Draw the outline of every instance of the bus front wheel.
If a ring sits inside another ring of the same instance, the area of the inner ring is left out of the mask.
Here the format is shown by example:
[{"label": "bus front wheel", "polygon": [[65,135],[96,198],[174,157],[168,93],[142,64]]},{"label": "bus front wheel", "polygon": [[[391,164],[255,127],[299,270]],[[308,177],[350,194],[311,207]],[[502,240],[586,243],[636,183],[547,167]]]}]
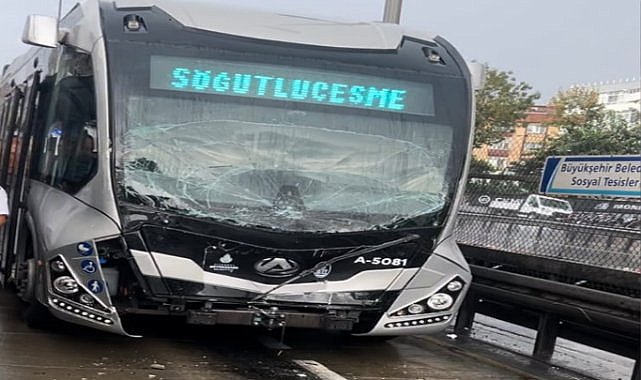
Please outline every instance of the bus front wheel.
[{"label": "bus front wheel", "polygon": [[33,257],[19,264],[16,276],[15,284],[18,291],[18,295],[27,305],[22,314],[23,319],[28,327],[39,329],[44,328],[48,325],[50,315],[48,309],[37,300],[35,296],[35,290],[37,275],[36,261]]},{"label": "bus front wheel", "polygon": [[33,302],[34,296],[36,277],[36,260],[32,258],[18,264],[15,284],[18,292],[18,296],[25,302]]}]

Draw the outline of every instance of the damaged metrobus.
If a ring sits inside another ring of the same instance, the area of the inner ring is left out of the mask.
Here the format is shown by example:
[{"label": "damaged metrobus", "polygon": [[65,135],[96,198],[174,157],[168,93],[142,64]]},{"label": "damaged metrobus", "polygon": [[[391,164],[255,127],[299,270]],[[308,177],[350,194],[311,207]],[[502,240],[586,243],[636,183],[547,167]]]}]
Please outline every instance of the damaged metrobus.
[{"label": "damaged metrobus", "polygon": [[472,132],[473,83],[468,66],[454,48],[439,36],[411,32],[398,25],[379,23],[340,23],[293,16],[266,14],[174,0],[90,0],[77,4],[61,21],[43,16],[29,16],[22,41],[37,46],[5,67],[2,73],[0,183],[8,190],[11,214],[2,239],[1,281],[13,285],[22,299],[30,303],[26,318],[33,324],[48,314],[75,323],[125,335],[124,314],[182,315],[187,323],[316,328],[368,335],[424,334],[439,331],[449,325],[471,283],[470,271],[452,236],[455,210],[461,197]]}]

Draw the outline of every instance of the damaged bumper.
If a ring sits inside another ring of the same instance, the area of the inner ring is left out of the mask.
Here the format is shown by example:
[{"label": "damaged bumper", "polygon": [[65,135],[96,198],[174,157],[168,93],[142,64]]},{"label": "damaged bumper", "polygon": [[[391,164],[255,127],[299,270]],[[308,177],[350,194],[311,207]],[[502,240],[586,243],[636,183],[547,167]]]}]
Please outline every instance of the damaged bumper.
[{"label": "damaged bumper", "polygon": [[[450,324],[470,284],[471,276],[455,244],[448,241],[435,248],[432,254],[425,254],[420,244],[408,243],[350,256],[344,252],[354,252],[354,247],[327,249],[319,254],[317,249],[279,250],[234,242],[226,247],[222,239],[215,240],[209,237],[176,240],[204,246],[197,254],[185,249],[180,257],[172,248],[162,252],[140,248],[154,245],[149,233],[136,235],[140,241],[136,242],[131,236],[95,242],[81,242],[75,247],[67,247],[51,255],[47,262],[47,304],[56,317],[75,323],[128,336],[119,317],[124,314],[182,315],[187,323],[209,325],[233,325],[260,326],[268,329],[291,327],[346,331],[364,335],[390,335],[427,334],[442,330]],[[299,278],[294,277],[296,273],[304,274],[305,268],[314,270]],[[165,229],[162,236],[165,243],[170,236]],[[297,271],[283,275],[294,267]]]}]

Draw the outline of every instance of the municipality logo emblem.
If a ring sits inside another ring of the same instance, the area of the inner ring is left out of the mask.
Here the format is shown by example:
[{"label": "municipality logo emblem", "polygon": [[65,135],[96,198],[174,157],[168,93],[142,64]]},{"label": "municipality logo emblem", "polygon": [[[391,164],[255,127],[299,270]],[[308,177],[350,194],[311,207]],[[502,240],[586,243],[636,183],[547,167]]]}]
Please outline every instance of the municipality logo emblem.
[{"label": "municipality logo emblem", "polygon": [[209,265],[209,269],[213,271],[220,272],[227,272],[232,273],[240,268],[236,265],[232,263],[234,258],[228,253],[225,254],[218,259],[219,263],[215,263],[211,265]]},{"label": "municipality logo emblem", "polygon": [[332,270],[332,268],[331,264],[324,267],[313,272],[313,275],[318,279],[322,279],[328,277]]}]

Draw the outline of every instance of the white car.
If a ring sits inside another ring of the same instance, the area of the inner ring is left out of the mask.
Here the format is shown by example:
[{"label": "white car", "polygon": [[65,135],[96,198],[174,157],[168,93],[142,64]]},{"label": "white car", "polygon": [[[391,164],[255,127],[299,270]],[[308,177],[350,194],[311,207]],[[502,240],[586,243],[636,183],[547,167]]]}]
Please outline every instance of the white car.
[{"label": "white car", "polygon": [[488,207],[492,213],[507,215],[515,214],[532,218],[536,217],[540,217],[560,219],[564,219],[571,215],[573,211],[569,202],[565,200],[550,197],[536,194],[530,194],[526,199],[518,198],[498,197],[489,202]]},{"label": "white car", "polygon": [[546,217],[562,219],[566,218],[574,212],[569,202],[565,200],[539,195],[535,194],[531,194],[523,203],[519,211],[519,214],[524,214],[527,216],[534,216],[536,215]]}]

